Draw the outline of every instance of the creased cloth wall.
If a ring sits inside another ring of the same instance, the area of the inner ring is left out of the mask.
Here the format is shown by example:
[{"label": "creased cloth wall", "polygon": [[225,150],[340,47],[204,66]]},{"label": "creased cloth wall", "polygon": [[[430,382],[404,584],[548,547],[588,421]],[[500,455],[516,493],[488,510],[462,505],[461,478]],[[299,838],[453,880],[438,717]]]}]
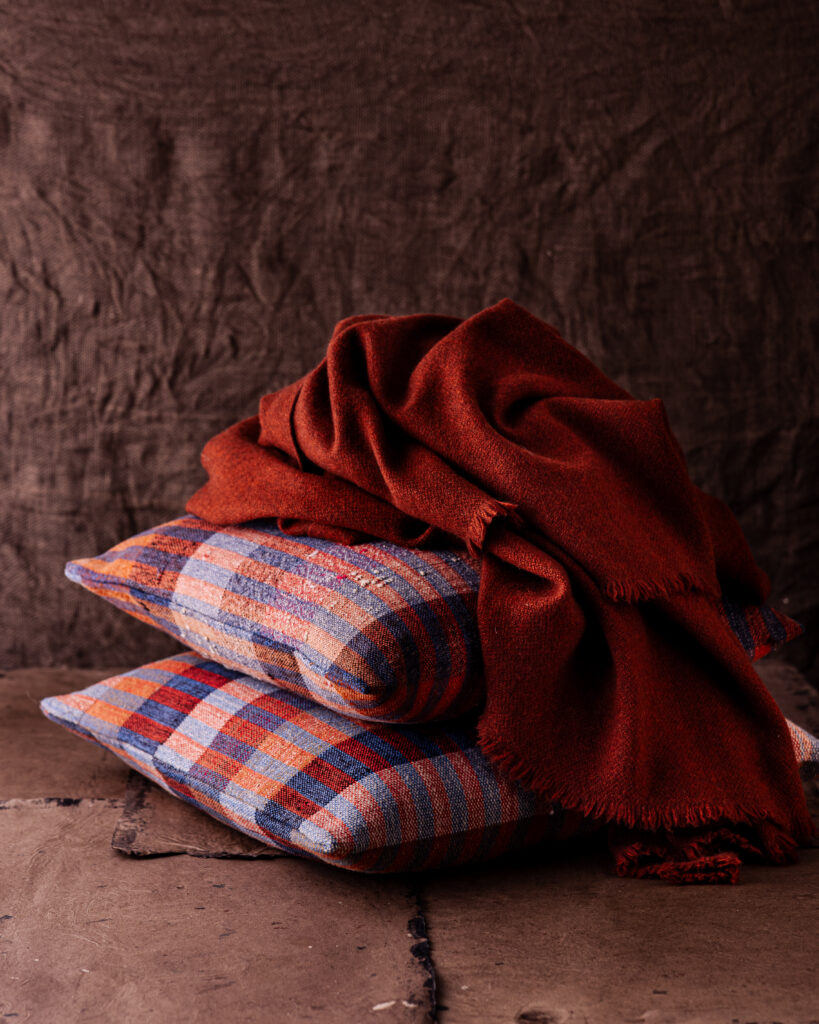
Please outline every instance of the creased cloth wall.
[{"label": "creased cloth wall", "polygon": [[696,483],[729,502],[773,584],[773,598],[809,628],[788,653],[805,669],[815,660],[819,633],[816,315],[819,99],[815,85],[819,8],[798,2],[603,3],[366,3],[104,4],[34,0],[0,12],[0,410],[4,432],[0,552],[3,664],[132,664],[174,650],[172,642],[90,599],[62,577],[63,564],[181,512],[185,499],[204,480],[197,457],[207,437],[256,409],[258,398],[306,373],[322,356],[335,321],[358,312],[438,312],[464,317],[508,295],[545,319],[637,398],[662,397]]}]

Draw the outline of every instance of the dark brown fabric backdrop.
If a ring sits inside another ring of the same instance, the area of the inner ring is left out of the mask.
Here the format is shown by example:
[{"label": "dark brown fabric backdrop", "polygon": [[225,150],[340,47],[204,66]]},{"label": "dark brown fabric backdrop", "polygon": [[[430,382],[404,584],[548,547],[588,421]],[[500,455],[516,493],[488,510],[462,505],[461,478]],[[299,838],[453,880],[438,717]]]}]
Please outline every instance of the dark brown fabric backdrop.
[{"label": "dark brown fabric backdrop", "polygon": [[507,295],[546,319],[636,397],[662,397],[696,483],[729,501],[774,584],[774,599],[813,629],[789,651],[802,668],[813,662],[819,642],[818,518],[817,281],[819,7],[798,0],[643,2],[335,2],[236,3],[31,0],[0,12],[0,419],[3,431],[0,558],[3,664],[135,664],[175,649],[174,644],[71,585],[61,576],[64,563],[177,514],[202,480],[197,453],[209,435],[254,410],[260,394],[294,380],[321,358],[335,320],[352,313],[432,311],[465,316]]}]

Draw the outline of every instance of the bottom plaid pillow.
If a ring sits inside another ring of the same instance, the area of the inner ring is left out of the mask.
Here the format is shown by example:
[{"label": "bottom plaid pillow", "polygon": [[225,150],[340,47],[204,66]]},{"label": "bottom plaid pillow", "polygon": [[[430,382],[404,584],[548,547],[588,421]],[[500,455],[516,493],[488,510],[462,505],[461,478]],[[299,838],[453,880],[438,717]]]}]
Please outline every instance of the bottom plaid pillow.
[{"label": "bottom plaid pillow", "polygon": [[[505,777],[487,761],[476,745],[475,721],[417,726],[396,726],[345,717],[312,701],[188,652],[97,683],[83,690],[41,701],[46,717],[103,746],[170,792],[238,830],[284,851],[365,872],[415,870],[489,858],[519,847],[593,833],[600,824],[549,804]],[[819,766],[819,741],[789,722],[799,761]]]}]

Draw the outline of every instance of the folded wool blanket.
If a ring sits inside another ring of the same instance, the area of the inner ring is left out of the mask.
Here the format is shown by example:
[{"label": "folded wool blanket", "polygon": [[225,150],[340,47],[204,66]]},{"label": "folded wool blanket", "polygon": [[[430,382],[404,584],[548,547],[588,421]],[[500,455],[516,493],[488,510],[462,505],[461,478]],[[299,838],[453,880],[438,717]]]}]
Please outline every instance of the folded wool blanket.
[{"label": "folded wool blanket", "polygon": [[563,806],[608,821],[618,872],[681,881],[735,881],[742,859],[784,864],[814,834],[785,720],[719,613],[719,596],[761,603],[770,589],[727,505],[694,487],[660,400],[634,400],[546,324],[507,298],[465,320],[436,315],[355,315],[337,323],[324,361],[301,380],[261,399],[259,415],[234,425],[207,443],[202,458],[210,480],[188,501],[187,511],[221,525],[274,516],[283,530],[349,543],[375,537],[407,546],[462,544],[483,558],[477,609],[488,696],[478,729],[482,750],[517,780]]}]

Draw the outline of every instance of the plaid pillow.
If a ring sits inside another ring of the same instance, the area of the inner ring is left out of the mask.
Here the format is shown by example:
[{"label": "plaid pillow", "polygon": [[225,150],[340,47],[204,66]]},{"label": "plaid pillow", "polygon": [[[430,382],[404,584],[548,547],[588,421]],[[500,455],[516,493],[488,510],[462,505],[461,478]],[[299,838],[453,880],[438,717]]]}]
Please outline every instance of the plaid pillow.
[{"label": "plaid pillow", "polygon": [[768,605],[754,606],[744,606],[724,599],[719,610],[752,661],[761,658],[802,634],[804,630],[801,624]]},{"label": "plaid pillow", "polygon": [[[126,612],[173,635],[190,648],[225,665],[307,697],[347,715],[388,722],[419,722],[455,717],[480,703],[483,693],[476,613],[480,562],[463,552],[407,549],[383,542],[350,546],[282,533],[266,520],[231,527],[217,527],[190,515],[131,537],[100,556],[68,562],[66,575]],[[801,625],[769,607],[747,608],[725,602],[723,615],[751,659],[759,658],[800,633]]]},{"label": "plaid pillow", "polygon": [[[84,690],[43,700],[40,706],[46,717],[103,746],[171,793],[252,837],[287,852],[366,872],[412,870],[484,859],[544,840],[555,840],[595,832],[597,823],[549,804],[497,771],[478,749],[474,723],[398,726],[353,720],[306,699],[188,652],[94,684]],[[789,721],[796,754],[806,775],[819,769],[819,741]]]},{"label": "plaid pillow", "polygon": [[546,803],[496,771],[477,748],[474,724],[402,727],[350,719],[305,698],[201,658],[191,652],[147,665],[67,695],[44,699],[39,706],[48,718],[100,744],[171,793],[258,840],[285,851],[365,872],[413,870],[488,858],[533,843],[596,831],[596,824]]}]

